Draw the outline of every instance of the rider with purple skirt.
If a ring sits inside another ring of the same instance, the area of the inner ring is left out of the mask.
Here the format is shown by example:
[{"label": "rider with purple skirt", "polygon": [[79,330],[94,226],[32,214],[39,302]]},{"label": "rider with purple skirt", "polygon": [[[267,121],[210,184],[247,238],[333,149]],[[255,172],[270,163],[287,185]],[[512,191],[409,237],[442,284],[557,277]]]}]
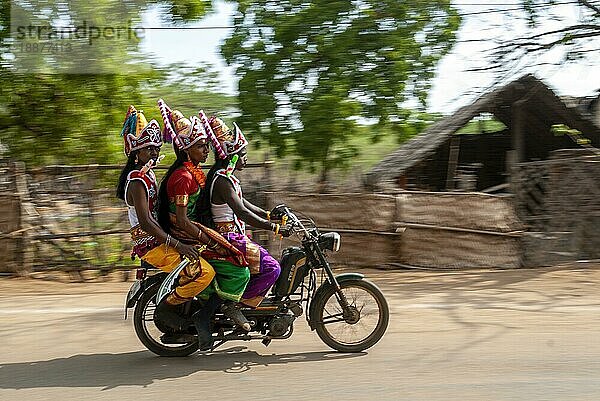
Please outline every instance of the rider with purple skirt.
[{"label": "rider with purple skirt", "polygon": [[241,171],[247,163],[247,148],[248,142],[243,133],[235,123],[233,130],[226,126],[222,120],[214,116],[209,119],[201,110],[199,116],[216,152],[215,163],[207,176],[207,187],[209,191],[210,208],[213,220],[217,230],[233,245],[244,254],[248,262],[251,275],[250,280],[240,302],[246,306],[257,307],[265,297],[268,291],[276,281],[281,271],[278,261],[274,258],[262,247],[250,239],[246,234],[245,223],[257,228],[272,231],[276,234],[280,231],[280,225],[269,221],[270,213],[244,199],[240,182],[233,173],[236,169]]}]

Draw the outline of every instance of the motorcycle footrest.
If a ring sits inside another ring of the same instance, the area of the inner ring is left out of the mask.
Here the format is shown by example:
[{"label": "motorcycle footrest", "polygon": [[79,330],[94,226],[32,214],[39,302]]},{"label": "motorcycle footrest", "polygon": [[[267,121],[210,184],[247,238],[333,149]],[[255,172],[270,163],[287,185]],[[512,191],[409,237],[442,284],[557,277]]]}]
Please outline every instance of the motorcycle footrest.
[{"label": "motorcycle footrest", "polygon": [[219,335],[212,337],[216,341],[246,341],[253,340],[264,339],[267,337],[263,335],[238,334],[228,334],[226,335]]},{"label": "motorcycle footrest", "polygon": [[180,334],[166,334],[162,335],[160,339],[162,343],[167,344],[184,344],[193,342],[197,341],[197,337],[198,336],[186,333]]}]

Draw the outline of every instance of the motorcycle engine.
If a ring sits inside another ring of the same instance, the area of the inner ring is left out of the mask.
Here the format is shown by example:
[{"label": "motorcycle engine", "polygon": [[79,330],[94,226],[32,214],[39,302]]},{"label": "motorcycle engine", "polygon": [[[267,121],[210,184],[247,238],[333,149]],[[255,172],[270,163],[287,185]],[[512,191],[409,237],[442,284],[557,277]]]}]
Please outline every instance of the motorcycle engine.
[{"label": "motorcycle engine", "polygon": [[268,335],[274,337],[280,337],[286,334],[295,319],[295,316],[288,314],[289,315],[278,316],[274,317],[269,323],[269,331]]}]

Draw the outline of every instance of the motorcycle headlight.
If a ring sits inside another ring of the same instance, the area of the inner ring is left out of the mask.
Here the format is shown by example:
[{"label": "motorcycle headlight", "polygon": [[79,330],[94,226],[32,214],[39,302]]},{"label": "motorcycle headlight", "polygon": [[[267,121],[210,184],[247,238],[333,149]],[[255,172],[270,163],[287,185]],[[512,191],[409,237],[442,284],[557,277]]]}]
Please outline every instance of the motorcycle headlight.
[{"label": "motorcycle headlight", "polygon": [[330,250],[335,252],[339,251],[341,244],[341,239],[340,235],[336,232],[328,232],[330,233],[321,234],[319,238],[319,244],[321,249],[325,249]]}]

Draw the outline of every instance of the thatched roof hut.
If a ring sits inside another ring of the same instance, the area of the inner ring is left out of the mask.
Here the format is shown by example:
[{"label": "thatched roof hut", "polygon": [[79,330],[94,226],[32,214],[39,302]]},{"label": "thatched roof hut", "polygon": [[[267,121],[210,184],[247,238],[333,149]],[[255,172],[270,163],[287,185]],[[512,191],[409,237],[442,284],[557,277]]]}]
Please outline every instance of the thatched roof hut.
[{"label": "thatched roof hut", "polygon": [[[517,80],[484,95],[471,104],[460,109],[455,113],[437,122],[424,132],[412,138],[395,151],[386,157],[366,175],[365,184],[370,190],[383,191],[404,188],[440,191],[455,189],[456,177],[462,166],[475,166],[472,171],[476,176],[476,182],[471,190],[479,190],[502,185],[507,182],[512,166],[522,162],[546,159],[552,150],[578,147],[570,138],[554,136],[549,129],[555,124],[565,124],[580,131],[596,146],[600,146],[600,128],[574,108],[568,107],[548,86],[531,74]],[[490,113],[506,127],[503,131],[477,135],[457,135],[458,131],[476,117],[484,113]]]}]

